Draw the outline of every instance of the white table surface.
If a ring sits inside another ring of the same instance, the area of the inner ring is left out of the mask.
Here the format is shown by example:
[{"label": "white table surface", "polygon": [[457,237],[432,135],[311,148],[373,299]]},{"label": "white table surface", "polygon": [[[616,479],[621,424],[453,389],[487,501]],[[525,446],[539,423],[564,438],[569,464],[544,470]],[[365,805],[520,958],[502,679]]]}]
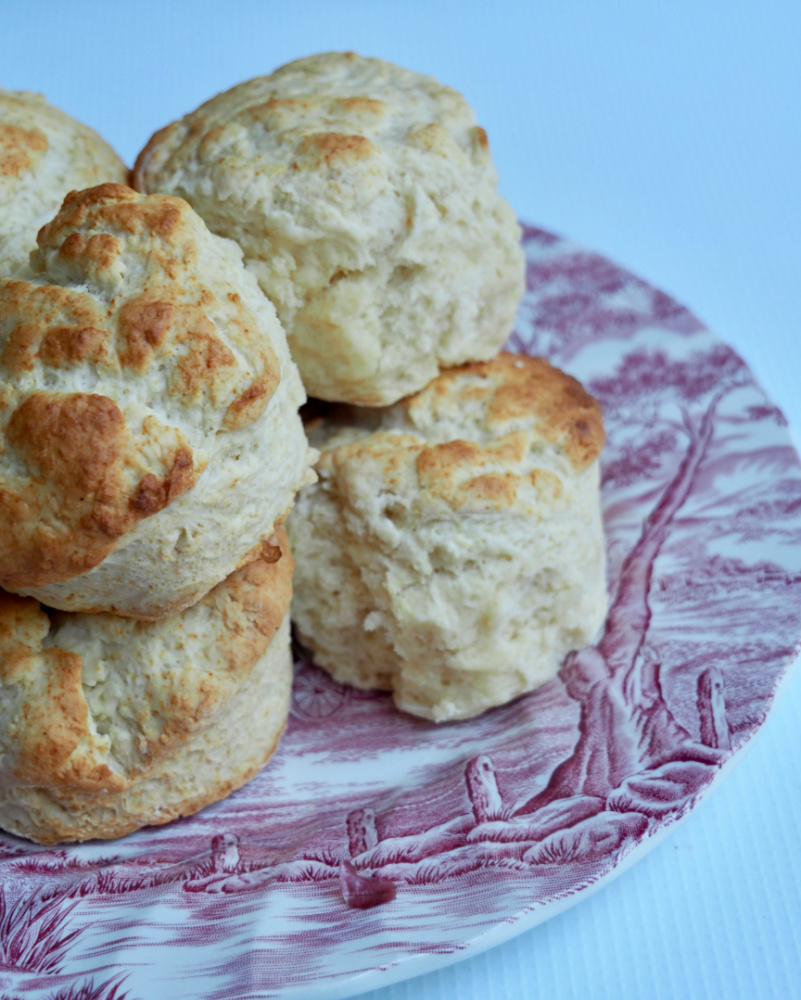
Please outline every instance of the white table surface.
[{"label": "white table surface", "polygon": [[[504,193],[522,218],[574,238],[620,262],[677,297],[741,353],[795,428],[801,428],[801,8],[796,2],[642,2],[538,2],[426,0],[354,2],[201,2],[143,0],[139,2],[0,3],[0,85],[35,90],[102,133],[130,163],[153,130],[220,90],[304,54],[347,47],[434,75],[466,93],[489,134]],[[801,998],[801,678],[795,677],[751,751],[709,801],[656,850],[610,886],[564,914],[500,947],[428,975],[366,994],[373,1000],[528,1000],[532,998]]]}]

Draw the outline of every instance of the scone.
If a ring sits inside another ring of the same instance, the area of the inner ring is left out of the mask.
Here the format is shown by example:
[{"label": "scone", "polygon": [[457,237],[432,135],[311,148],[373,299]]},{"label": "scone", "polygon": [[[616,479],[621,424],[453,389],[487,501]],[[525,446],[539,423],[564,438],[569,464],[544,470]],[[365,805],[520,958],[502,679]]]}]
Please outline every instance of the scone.
[{"label": "scone", "polygon": [[15,273],[27,267],[29,253],[36,248],[36,233],[57,211],[65,195],[72,190],[95,186],[103,182],[126,183],[128,170],[113,149],[93,131],[51,105],[40,94],[0,89],[0,276]]},{"label": "scone", "polygon": [[302,491],[287,523],[297,566],[292,614],[300,640],[312,651],[314,660],[341,681],[361,688],[390,689],[399,708],[437,722],[471,717],[552,679],[567,652],[590,642],[602,623],[606,607],[604,543],[599,505],[599,455],[604,438],[600,406],[575,380],[540,359],[502,353],[497,359],[445,371],[418,394],[382,411],[340,407],[311,426],[311,439],[322,451],[316,484]]},{"label": "scone", "polygon": [[174,193],[188,200],[215,232],[239,241],[249,267],[278,311],[309,395],[367,406],[386,405],[422,388],[442,367],[494,356],[510,333],[523,289],[523,260],[519,228],[509,205],[500,197],[486,135],[462,95],[432,79],[377,59],[346,53],[328,53],[298,60],[223,93],[154,135],[137,159],[133,182],[141,191]]},{"label": "scone", "polygon": [[0,586],[63,610],[114,613],[151,620],[189,606],[258,551],[285,517],[298,488],[312,478],[310,453],[298,411],[305,395],[275,311],[244,267],[238,246],[211,234],[186,202],[166,196],[142,196],[121,185],[105,185],[69,195],[57,217],[40,231],[31,280],[0,279]]},{"label": "scone", "polygon": [[191,609],[151,624],[109,615],[77,615],[46,610],[37,601],[0,592],[0,828],[41,843],[118,837],[146,825],[160,824],[197,811],[241,786],[259,770],[274,750],[288,716],[292,675],[289,629],[292,561],[282,528],[270,563],[261,558],[236,571]]}]

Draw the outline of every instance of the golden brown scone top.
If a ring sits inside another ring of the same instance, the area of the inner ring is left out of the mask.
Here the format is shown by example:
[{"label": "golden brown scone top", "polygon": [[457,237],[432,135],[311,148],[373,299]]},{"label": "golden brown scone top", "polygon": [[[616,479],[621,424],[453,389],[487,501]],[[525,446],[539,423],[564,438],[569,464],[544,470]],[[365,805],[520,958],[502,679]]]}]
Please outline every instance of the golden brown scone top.
[{"label": "golden brown scone top", "polygon": [[[0,279],[0,585],[18,589],[65,581],[96,566],[141,519],[157,513],[193,487],[214,450],[216,434],[245,428],[262,414],[279,382],[278,361],[260,328],[266,320],[245,307],[236,289],[243,270],[239,250],[211,235],[194,211],[179,198],[141,195],[122,185],[108,184],[68,195],[58,215],[40,231],[31,280]],[[267,322],[277,322],[267,304]]]},{"label": "golden brown scone top", "polygon": [[605,442],[600,404],[573,378],[539,358],[504,353],[491,361],[469,364],[445,371],[420,392],[386,409],[369,412],[355,407],[336,407],[308,424],[311,442],[322,451],[317,472],[351,504],[359,510],[378,487],[407,505],[446,504],[450,509],[475,512],[507,509],[532,510],[559,499],[565,478],[577,478],[596,461]]},{"label": "golden brown scone top", "polygon": [[486,362],[474,362],[444,371],[423,390],[401,402],[412,424],[426,426],[438,415],[451,419],[460,412],[466,415],[483,411],[483,436],[493,436],[522,421],[533,422],[534,429],[546,441],[558,446],[568,458],[576,471],[581,471],[598,458],[605,440],[600,403],[586,391],[579,381],[552,365],[546,359],[502,351],[496,358]]}]

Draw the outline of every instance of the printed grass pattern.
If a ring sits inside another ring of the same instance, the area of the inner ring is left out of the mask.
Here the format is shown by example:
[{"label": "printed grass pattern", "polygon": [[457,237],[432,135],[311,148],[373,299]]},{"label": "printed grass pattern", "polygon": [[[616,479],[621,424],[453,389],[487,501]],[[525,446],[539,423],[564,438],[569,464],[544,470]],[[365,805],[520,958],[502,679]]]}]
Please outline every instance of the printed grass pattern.
[{"label": "printed grass pattern", "polygon": [[44,901],[36,896],[14,898],[4,887],[0,886],[0,967],[31,972],[50,973],[59,972],[66,954],[81,932],[80,928],[70,929],[70,917],[77,904],[66,902],[62,895]]}]

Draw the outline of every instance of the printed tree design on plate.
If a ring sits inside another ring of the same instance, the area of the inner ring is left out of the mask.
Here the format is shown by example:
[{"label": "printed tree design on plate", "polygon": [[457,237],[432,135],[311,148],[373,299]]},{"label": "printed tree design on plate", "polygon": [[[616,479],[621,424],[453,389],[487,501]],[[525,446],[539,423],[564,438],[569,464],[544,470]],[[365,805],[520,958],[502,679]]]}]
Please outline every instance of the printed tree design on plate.
[{"label": "printed tree design on plate", "polygon": [[[664,352],[640,350],[630,353],[612,376],[598,379],[591,385],[623,439],[621,458],[607,469],[606,478],[624,484],[637,479],[643,463],[658,462],[654,452],[684,435],[688,442],[681,461],[643,525],[639,539],[623,561],[602,636],[596,645],[568,655],[560,674],[569,695],[580,704],[579,738],[572,755],[554,770],[545,788],[517,810],[517,815],[534,814],[558,800],[580,796],[597,798],[599,811],[607,809],[657,816],[679,808],[713,777],[709,764],[718,763],[730,747],[720,673],[707,670],[698,681],[701,744],[677,723],[662,693],[660,654],[646,643],[651,619],[649,598],[655,561],[666,540],[674,518],[687,499],[714,434],[717,410],[724,396],[747,382],[747,369],[735,354],[721,344],[682,360],[671,359]],[[664,397],[681,400],[677,415],[663,417]]]}]

